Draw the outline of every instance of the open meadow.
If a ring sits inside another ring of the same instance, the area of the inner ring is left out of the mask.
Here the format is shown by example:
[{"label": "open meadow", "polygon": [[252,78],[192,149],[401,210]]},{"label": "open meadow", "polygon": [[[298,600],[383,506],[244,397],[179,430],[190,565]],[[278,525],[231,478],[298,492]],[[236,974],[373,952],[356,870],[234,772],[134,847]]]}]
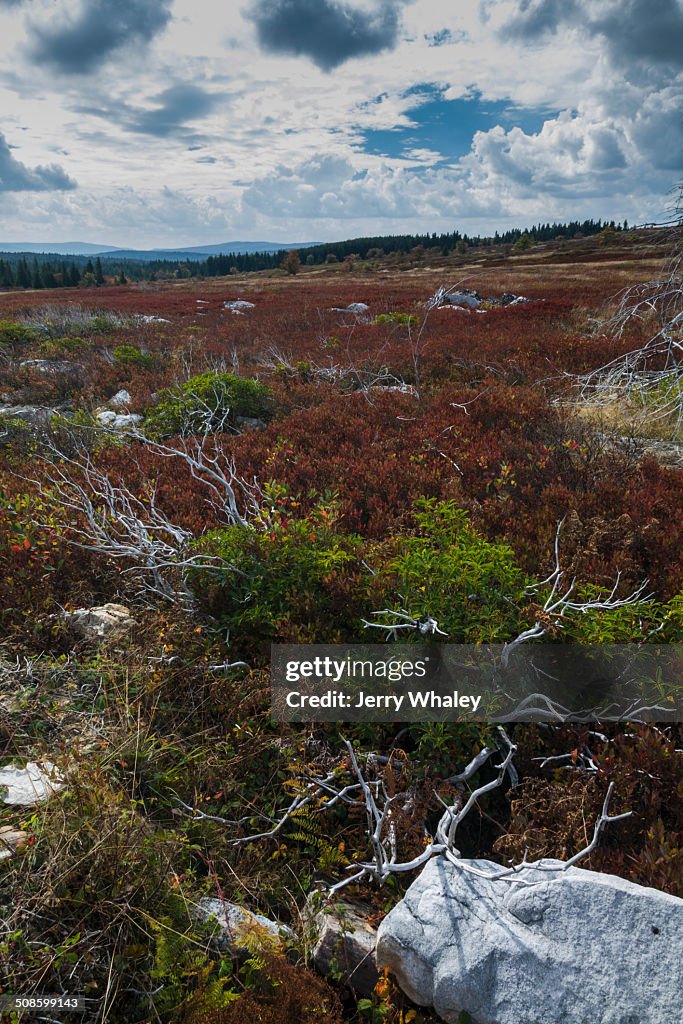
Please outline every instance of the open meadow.
[{"label": "open meadow", "polygon": [[[510,864],[547,856],[567,860],[588,846],[610,786],[611,814],[633,814],[609,825],[582,865],[683,897],[682,726],[634,723],[573,725],[511,724],[505,734],[479,723],[285,725],[270,720],[270,644],[384,642],[412,639],[476,644],[513,643],[528,630],[554,644],[681,643],[683,636],[683,433],[675,409],[604,374],[655,334],[654,312],[615,322],[622,290],[657,277],[668,248],[665,233],[638,231],[539,244],[516,255],[500,245],[447,257],[427,255],[209,278],[0,293],[0,741],[5,761],[56,765],[52,798],[28,807],[0,803],[8,853],[0,871],[0,988],[14,992],[77,992],[86,996],[86,1014],[60,1020],[217,1024],[343,1021],[400,1024],[438,1019],[411,1003],[386,972],[370,992],[358,991],[335,960],[324,978],[314,972],[308,926],[314,890],[328,890],[374,857],[360,776],[393,802],[375,837],[405,863],[422,855],[446,805],[462,808],[472,788],[496,778],[498,764],[483,754],[475,781],[463,770],[485,749],[502,756],[513,743],[515,772],[478,799],[458,833],[459,855]],[[208,899],[235,904],[287,926],[285,947],[255,928],[242,944],[217,945],[200,912]],[[370,869],[342,891],[376,927],[418,875],[417,870],[376,875]]]}]

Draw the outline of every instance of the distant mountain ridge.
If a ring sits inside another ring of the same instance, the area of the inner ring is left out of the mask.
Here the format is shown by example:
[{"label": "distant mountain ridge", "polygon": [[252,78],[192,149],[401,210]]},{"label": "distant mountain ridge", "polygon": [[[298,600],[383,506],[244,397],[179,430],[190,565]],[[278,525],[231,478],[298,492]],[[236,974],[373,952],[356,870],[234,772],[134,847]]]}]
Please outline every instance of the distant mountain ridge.
[{"label": "distant mountain ridge", "polygon": [[115,251],[117,247],[73,241],[75,242],[52,243],[38,242],[0,242],[0,252],[13,253],[50,254],[69,256],[82,256],[97,255],[107,249],[111,252]]},{"label": "distant mountain ridge", "polygon": [[174,261],[192,260],[203,261],[207,256],[232,253],[269,253],[292,249],[309,247],[320,243],[312,242],[295,242],[281,243],[269,241],[253,241],[235,240],[210,245],[175,248],[157,248],[149,250],[121,248],[109,245],[79,242],[52,243],[32,242],[19,243],[11,242],[0,242],[0,252],[13,253],[48,254],[67,256],[90,256],[147,261],[168,259]]}]

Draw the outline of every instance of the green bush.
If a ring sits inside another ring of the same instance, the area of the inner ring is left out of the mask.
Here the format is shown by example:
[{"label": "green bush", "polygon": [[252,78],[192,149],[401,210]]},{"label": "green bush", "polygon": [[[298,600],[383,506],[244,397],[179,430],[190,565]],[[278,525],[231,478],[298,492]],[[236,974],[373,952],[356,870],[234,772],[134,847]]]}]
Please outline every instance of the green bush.
[{"label": "green bush", "polygon": [[185,435],[210,431],[222,431],[236,429],[238,417],[265,418],[270,417],[270,391],[265,385],[255,380],[225,372],[220,373],[209,371],[189,379],[177,388],[160,391],[156,406],[146,414],[145,427],[148,435],[159,438],[179,434]]},{"label": "green bush", "polygon": [[142,353],[139,349],[131,345],[125,344],[114,347],[113,354],[113,359],[114,363],[117,367],[128,366],[138,366],[146,369],[150,369],[155,364],[155,355]]},{"label": "green bush", "polygon": [[0,447],[18,441],[28,441],[32,436],[32,432],[30,426],[22,417],[10,416],[0,413]]},{"label": "green bush", "polygon": [[224,560],[226,568],[194,571],[189,583],[196,594],[241,650],[257,650],[270,641],[334,643],[357,638],[362,631],[359,620],[365,609],[367,584],[372,577],[361,565],[364,544],[360,537],[337,531],[332,508],[321,503],[311,514],[302,519],[290,519],[287,511],[281,508],[275,511],[267,529],[248,529],[238,526],[211,531],[199,543],[200,550]]},{"label": "green bush", "polygon": [[382,324],[395,324],[407,326],[413,326],[419,324],[419,319],[416,315],[398,311],[394,311],[389,313],[379,314],[373,319],[373,324],[377,325]]},{"label": "green bush", "polygon": [[21,325],[9,320],[0,320],[0,347],[8,347],[30,341],[35,337],[35,332],[29,328]]},{"label": "green bush", "polygon": [[47,358],[59,358],[79,352],[86,348],[88,343],[80,336],[62,337],[43,342],[39,346],[41,355]]},{"label": "green bush", "polygon": [[[469,523],[467,513],[452,502],[438,502],[434,499],[420,499],[416,515],[417,535],[401,538],[396,554],[378,574],[379,586],[384,579],[388,588],[392,585],[407,612],[416,618],[433,617],[452,642],[472,643],[504,640],[517,630],[520,617],[517,603],[523,596],[526,580],[515,562],[512,550],[506,543],[488,541]],[[396,607],[396,599],[387,598],[387,607]]]},{"label": "green bush", "polygon": [[416,619],[432,615],[453,642],[503,641],[523,628],[517,603],[522,600],[526,581],[507,544],[487,542],[468,522],[466,513],[451,503],[423,499],[416,514],[417,535],[394,538],[375,546],[338,528],[333,505],[321,503],[305,519],[290,519],[285,502],[264,530],[235,527],[211,531],[199,543],[200,552],[222,559],[226,568],[196,570],[189,581],[196,595],[237,644],[251,647],[259,641],[336,643],[356,641],[377,642],[381,635],[368,636],[361,623],[378,609],[403,607]]}]

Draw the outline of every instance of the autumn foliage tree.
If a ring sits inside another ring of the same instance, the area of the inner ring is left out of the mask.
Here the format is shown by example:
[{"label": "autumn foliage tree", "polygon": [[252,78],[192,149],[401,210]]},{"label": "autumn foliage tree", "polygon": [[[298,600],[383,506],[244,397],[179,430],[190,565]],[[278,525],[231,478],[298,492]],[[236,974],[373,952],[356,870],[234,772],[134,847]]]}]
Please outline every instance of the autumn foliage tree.
[{"label": "autumn foliage tree", "polygon": [[294,249],[288,251],[281,264],[282,268],[291,276],[298,274],[301,264],[301,260],[298,251]]}]

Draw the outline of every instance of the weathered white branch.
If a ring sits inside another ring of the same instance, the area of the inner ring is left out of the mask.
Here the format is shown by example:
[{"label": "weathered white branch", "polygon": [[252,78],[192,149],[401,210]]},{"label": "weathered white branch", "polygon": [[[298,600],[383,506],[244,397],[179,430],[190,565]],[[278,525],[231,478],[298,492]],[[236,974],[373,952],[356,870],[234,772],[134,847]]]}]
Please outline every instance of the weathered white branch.
[{"label": "weathered white branch", "polygon": [[648,581],[646,580],[629,595],[623,598],[616,598],[622,574],[617,572],[616,580],[609,594],[605,597],[582,600],[573,600],[572,595],[576,586],[576,576],[565,584],[565,574],[561,567],[559,549],[560,535],[564,521],[564,517],[558,524],[555,537],[554,548],[555,565],[550,575],[543,580],[529,586],[525,593],[530,596],[535,594],[543,587],[550,586],[550,592],[545,599],[539,618],[533,625],[520,632],[515,639],[504,644],[501,660],[503,666],[507,665],[510,655],[514,649],[527,642],[544,636],[548,628],[543,623],[542,618],[553,620],[556,626],[561,628],[562,620],[566,613],[572,611],[584,614],[591,611],[612,610],[633,605],[650,600],[653,595],[646,592]]},{"label": "weathered white branch", "polygon": [[373,622],[363,619],[362,621],[364,628],[374,628],[384,630],[388,636],[397,641],[399,630],[417,631],[422,636],[434,635],[449,636],[439,626],[437,621],[432,617],[428,615],[420,619],[413,616],[404,609],[397,611],[386,608],[380,611],[373,612],[373,616],[392,616],[396,621],[388,623]]}]

